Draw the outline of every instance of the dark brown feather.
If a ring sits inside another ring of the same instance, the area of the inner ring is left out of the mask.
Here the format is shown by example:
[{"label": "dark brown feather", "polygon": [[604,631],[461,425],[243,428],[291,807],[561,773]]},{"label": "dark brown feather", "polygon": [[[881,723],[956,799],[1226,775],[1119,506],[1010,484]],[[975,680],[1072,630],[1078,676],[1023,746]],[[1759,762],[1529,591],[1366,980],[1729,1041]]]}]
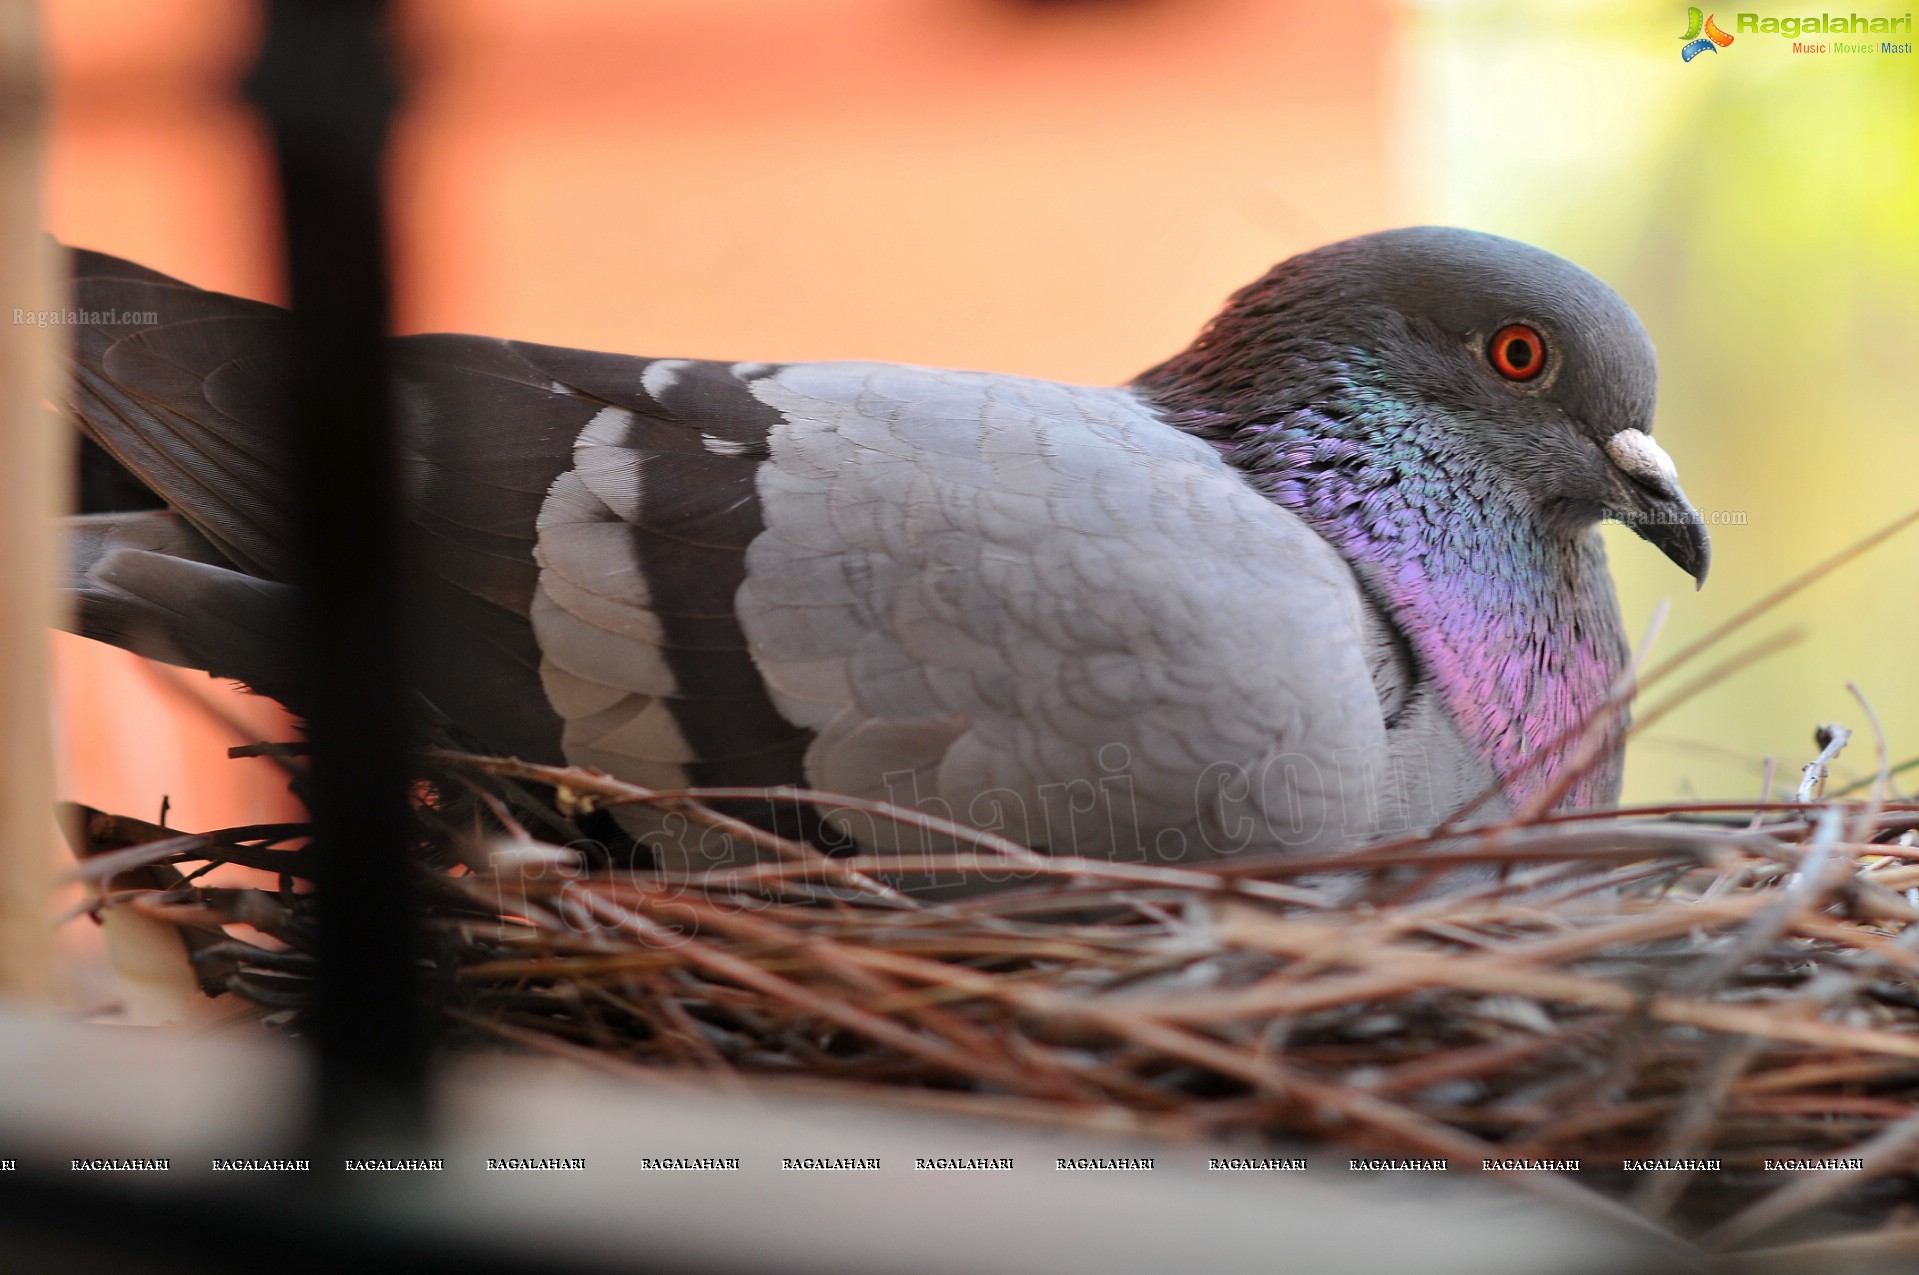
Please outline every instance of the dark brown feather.
[{"label": "dark brown feather", "polygon": [[[463,743],[543,760],[560,760],[560,721],[544,695],[530,608],[539,577],[535,527],[552,484],[575,465],[574,445],[590,422],[609,406],[630,413],[631,549],[659,625],[658,653],[673,675],[670,714],[697,758],[686,769],[696,783],[798,783],[808,734],[782,719],[768,697],[733,608],[747,547],[762,528],[754,477],[779,415],[749,392],[758,368],[682,362],[649,378],[652,360],[463,335],[436,334],[395,339],[396,395],[405,429],[404,474],[415,538],[411,577],[427,655],[416,672],[422,690]],[[276,400],[286,316],[277,307],[201,290],[128,262],[82,250],[73,256],[75,307],[115,318],[76,330],[74,407],[84,429],[126,472],[183,514],[235,567],[268,580],[285,580],[291,568],[291,497]],[[95,616],[92,630],[109,638],[139,619],[126,611],[148,602],[115,594],[113,616]],[[249,678],[242,659],[214,652],[224,671],[281,689],[282,669]],[[219,641],[219,626],[210,622],[200,652]],[[141,311],[158,316],[151,324],[128,320]]]}]

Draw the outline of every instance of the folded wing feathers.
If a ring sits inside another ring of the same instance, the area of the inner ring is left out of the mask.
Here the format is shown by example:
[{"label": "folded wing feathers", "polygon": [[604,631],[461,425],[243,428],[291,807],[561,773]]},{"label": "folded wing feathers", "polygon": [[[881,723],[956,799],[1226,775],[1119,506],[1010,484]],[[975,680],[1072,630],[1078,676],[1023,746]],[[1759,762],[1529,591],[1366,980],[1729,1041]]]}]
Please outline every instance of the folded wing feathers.
[{"label": "folded wing feathers", "polygon": [[[1336,752],[1380,746],[1383,737],[1357,638],[1362,607],[1350,572],[1314,533],[1240,482],[1205,444],[1165,427],[1128,391],[1080,389],[1007,377],[863,364],[789,366],[754,382],[755,392],[784,415],[758,486],[768,530],[751,545],[738,606],[781,713],[818,731],[806,759],[812,781],[875,798],[937,799],[966,819],[1019,810],[1025,826],[997,825],[1012,835],[1094,851],[1139,829],[1172,828],[1197,839],[1231,820],[1192,786],[1207,766],[1230,765],[1242,776],[1240,807],[1264,810],[1258,772],[1290,749],[1320,766],[1320,778],[1289,789],[1338,826]],[[1118,777],[1130,785],[1128,812],[1106,811],[1104,829],[1070,825],[1092,787]]]},{"label": "folded wing feathers", "polygon": [[682,783],[799,783],[807,731],[775,710],[738,622],[734,597],[745,576],[745,552],[762,528],[754,476],[767,452],[765,435],[777,417],[748,393],[749,377],[723,364],[590,358],[564,350],[540,361],[555,383],[600,405],[572,445],[573,468],[550,489],[539,518],[540,583],[532,614],[546,669],[548,693],[564,719],[564,750],[574,759]]}]

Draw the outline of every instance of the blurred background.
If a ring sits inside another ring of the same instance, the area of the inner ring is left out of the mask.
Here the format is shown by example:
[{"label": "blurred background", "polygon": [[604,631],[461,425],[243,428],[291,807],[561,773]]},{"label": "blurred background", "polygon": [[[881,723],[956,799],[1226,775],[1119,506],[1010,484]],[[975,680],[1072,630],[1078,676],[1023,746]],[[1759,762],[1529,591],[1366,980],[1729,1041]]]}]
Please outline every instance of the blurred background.
[{"label": "blurred background", "polygon": [[[1685,5],[1467,0],[419,0],[404,7],[412,93],[391,168],[400,331],[459,330],[638,353],[759,359],[876,358],[1115,383],[1181,347],[1230,292],[1291,252],[1387,226],[1441,221],[1524,238],[1576,260],[1612,283],[1643,315],[1662,354],[1660,435],[1714,529],[1715,568],[1703,593],[1628,532],[1607,529],[1629,630],[1637,636],[1662,597],[1674,603],[1660,649],[1669,653],[1812,563],[1919,503],[1919,158],[1913,56],[1793,55],[1789,41],[1756,34],[1682,63]],[[62,240],[130,257],[199,284],[276,300],[265,147],[231,87],[249,58],[257,19],[243,0],[43,0],[54,80],[47,224]],[[1649,730],[1630,754],[1627,799],[1757,794],[1769,755],[1790,785],[1824,720],[1860,728],[1839,779],[1872,773],[1871,732],[1844,684],[1854,680],[1885,724],[1895,762],[1919,753],[1919,531],[1880,549],[1759,623],[1746,640],[1802,623],[1801,644],[1707,691]],[[287,735],[272,706],[94,644],[57,638],[64,798],[195,829],[283,817],[290,801],[269,762],[226,760],[229,744]]]}]

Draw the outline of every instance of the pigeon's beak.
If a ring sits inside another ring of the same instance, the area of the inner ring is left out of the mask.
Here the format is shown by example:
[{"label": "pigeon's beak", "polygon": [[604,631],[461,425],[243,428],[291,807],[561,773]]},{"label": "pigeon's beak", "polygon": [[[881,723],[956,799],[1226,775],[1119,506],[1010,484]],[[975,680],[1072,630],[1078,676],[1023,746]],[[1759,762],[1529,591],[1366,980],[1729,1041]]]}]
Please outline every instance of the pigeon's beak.
[{"label": "pigeon's beak", "polygon": [[1604,445],[1608,456],[1630,482],[1634,508],[1613,511],[1613,515],[1668,556],[1702,587],[1710,566],[1710,542],[1703,519],[1686,498],[1677,481],[1676,469],[1667,453],[1644,431],[1628,428],[1613,434]]}]

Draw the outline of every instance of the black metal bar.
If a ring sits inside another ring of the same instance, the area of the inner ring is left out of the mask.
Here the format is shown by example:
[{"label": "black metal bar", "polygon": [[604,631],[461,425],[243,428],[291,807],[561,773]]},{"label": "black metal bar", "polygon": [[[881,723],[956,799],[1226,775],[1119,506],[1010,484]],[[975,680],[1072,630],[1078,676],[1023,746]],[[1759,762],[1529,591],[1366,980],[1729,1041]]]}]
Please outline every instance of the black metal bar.
[{"label": "black metal bar", "polygon": [[320,1069],[315,1133],[333,1145],[416,1135],[426,1124],[427,1037],[419,994],[419,919],[407,850],[409,718],[401,608],[405,549],[386,343],[388,305],[382,167],[399,89],[389,50],[386,6],[378,0],[266,0],[266,39],[246,88],[266,121],[276,152],[292,320],[287,409],[296,442],[300,571],[311,775],[308,795],[316,833],[320,968],[311,1016]]}]

